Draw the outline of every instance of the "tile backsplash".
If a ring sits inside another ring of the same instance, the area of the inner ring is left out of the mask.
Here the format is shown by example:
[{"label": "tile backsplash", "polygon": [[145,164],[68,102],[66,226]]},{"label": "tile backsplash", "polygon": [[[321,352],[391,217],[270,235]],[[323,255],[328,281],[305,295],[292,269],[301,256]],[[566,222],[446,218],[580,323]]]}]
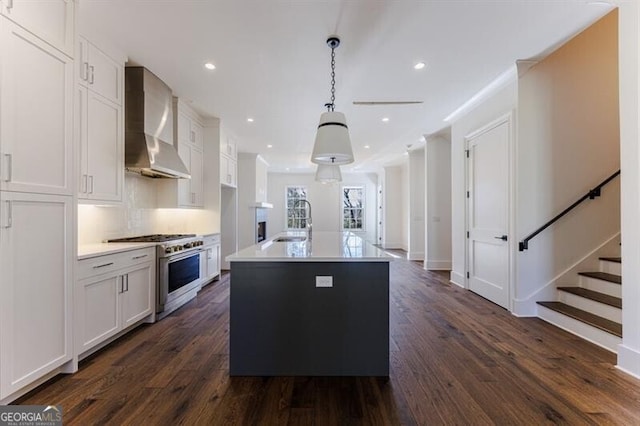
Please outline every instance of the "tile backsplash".
[{"label": "tile backsplash", "polygon": [[157,209],[157,195],[156,180],[131,173],[125,173],[124,200],[122,205],[112,206],[79,204],[78,209],[78,244],[89,244],[102,242],[108,239],[159,233],[191,233],[202,234],[214,232],[212,212],[204,209]]}]

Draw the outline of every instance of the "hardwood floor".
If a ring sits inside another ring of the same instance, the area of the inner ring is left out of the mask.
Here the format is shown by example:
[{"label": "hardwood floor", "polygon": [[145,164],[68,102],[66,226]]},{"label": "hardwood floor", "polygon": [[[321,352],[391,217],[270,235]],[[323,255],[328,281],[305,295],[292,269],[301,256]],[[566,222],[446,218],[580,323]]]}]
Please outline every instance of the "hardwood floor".
[{"label": "hardwood floor", "polygon": [[18,401],[22,404],[63,405],[65,425],[109,424],[298,425],[333,425],[356,424],[388,425],[485,424],[640,424],[640,381],[614,369],[615,355],[534,318],[520,319],[476,295],[448,284],[448,273],[425,272],[418,263],[397,258],[391,265],[391,378],[228,377],[228,352],[229,290],[228,275],[203,290],[194,301],[158,323],[143,326],[81,363],[80,371],[73,375],[59,376]]}]

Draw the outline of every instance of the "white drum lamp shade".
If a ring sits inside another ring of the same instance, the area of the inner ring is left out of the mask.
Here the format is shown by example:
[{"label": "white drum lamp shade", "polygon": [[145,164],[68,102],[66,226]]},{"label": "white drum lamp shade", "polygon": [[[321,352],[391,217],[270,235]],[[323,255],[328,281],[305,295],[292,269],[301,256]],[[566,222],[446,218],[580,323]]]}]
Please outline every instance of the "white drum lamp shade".
[{"label": "white drum lamp shade", "polygon": [[332,111],[321,114],[311,160],[314,164],[343,165],[354,162],[354,158],[345,117],[343,113]]},{"label": "white drum lamp shade", "polygon": [[324,164],[319,164],[316,171],[315,180],[319,182],[328,183],[338,182],[342,181],[340,166],[336,165]]}]

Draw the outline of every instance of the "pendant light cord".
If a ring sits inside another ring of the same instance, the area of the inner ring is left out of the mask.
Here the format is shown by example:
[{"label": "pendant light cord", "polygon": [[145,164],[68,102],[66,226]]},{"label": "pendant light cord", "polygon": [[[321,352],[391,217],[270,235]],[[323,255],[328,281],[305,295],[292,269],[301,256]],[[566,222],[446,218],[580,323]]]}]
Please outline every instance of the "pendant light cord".
[{"label": "pendant light cord", "polygon": [[329,107],[330,111],[334,111],[335,103],[335,47],[331,47],[331,102]]}]

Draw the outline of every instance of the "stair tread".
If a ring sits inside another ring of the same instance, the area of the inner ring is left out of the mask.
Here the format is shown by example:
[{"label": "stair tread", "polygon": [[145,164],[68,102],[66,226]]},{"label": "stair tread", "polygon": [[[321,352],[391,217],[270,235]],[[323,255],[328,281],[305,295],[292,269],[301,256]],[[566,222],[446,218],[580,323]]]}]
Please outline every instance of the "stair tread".
[{"label": "stair tread", "polygon": [[617,336],[622,338],[622,324],[606,319],[588,312],[560,302],[537,302],[538,304],[547,308],[565,315]]},{"label": "stair tread", "polygon": [[579,272],[579,275],[585,276],[606,281],[618,284],[621,284],[621,277],[622,276],[604,272]]},{"label": "stair tread", "polygon": [[622,307],[622,299],[618,297],[613,296],[595,291],[580,287],[558,287],[558,291],[559,290],[589,299],[598,302],[621,309]]},{"label": "stair tread", "polygon": [[617,263],[621,263],[621,257],[601,257],[598,259],[605,261],[613,262]]}]

